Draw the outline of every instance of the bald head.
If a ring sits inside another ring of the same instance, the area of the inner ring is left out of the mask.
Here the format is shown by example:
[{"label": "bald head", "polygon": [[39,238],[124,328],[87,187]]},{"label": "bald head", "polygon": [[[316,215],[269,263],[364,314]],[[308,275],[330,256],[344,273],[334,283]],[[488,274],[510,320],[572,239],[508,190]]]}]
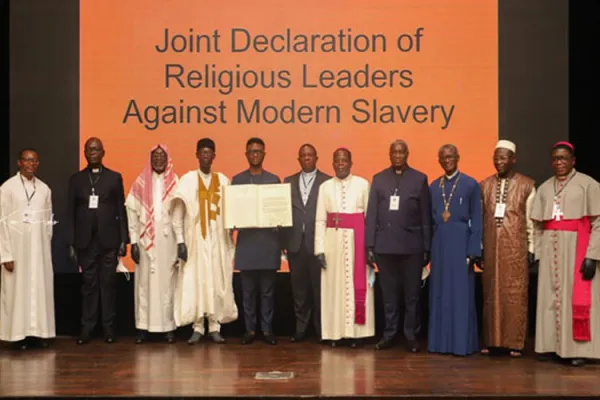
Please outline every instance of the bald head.
[{"label": "bald head", "polygon": [[102,165],[102,161],[105,153],[102,141],[98,138],[94,137],[90,137],[85,143],[84,152],[89,167],[93,168],[98,167]]}]

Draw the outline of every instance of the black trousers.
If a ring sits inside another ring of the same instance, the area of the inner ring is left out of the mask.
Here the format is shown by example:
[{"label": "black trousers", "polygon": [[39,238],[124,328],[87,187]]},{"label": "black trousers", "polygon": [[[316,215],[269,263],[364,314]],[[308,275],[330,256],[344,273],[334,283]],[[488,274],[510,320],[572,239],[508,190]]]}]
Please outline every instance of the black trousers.
[{"label": "black trousers", "polygon": [[376,259],[379,271],[379,280],[382,291],[385,317],[385,327],[383,335],[384,339],[393,339],[398,331],[400,293],[403,293],[404,307],[404,317],[403,330],[406,340],[416,340],[416,336],[420,328],[420,320],[419,303],[421,288],[421,279],[423,255],[421,253],[408,255],[377,254]]},{"label": "black trousers", "polygon": [[116,269],[118,262],[117,253],[117,249],[104,249],[101,244],[97,236],[93,235],[90,243],[86,249],[80,249],[78,254],[79,260],[82,270],[83,283],[82,288],[82,315],[81,320],[82,330],[82,334],[91,334],[95,327],[98,319],[98,311],[99,305],[101,305],[102,317],[102,323],[105,334],[114,334],[114,329],[116,313]]},{"label": "black trousers", "polygon": [[240,271],[240,275],[242,287],[244,316],[245,326],[247,332],[255,332],[257,324],[257,316],[256,308],[259,292],[260,294],[260,325],[263,333],[272,333],[272,323],[274,311],[274,291],[277,271],[273,270],[255,270],[253,271]]},{"label": "black trousers", "polygon": [[298,252],[288,252],[288,258],[290,270],[296,322],[296,334],[301,335],[305,335],[310,322],[311,314],[317,336],[321,335],[320,291],[321,285],[321,265],[315,255],[308,252],[305,245],[304,235]]}]

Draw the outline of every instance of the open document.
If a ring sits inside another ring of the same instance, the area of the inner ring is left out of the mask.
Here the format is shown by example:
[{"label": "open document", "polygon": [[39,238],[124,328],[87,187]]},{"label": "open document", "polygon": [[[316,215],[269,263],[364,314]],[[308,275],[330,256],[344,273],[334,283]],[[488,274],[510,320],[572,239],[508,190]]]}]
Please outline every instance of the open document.
[{"label": "open document", "polygon": [[291,187],[290,183],[279,184],[257,185],[253,184],[241,185],[230,185],[225,187],[224,200],[224,211],[225,227],[228,229],[239,228],[253,228],[288,227],[292,226]]}]

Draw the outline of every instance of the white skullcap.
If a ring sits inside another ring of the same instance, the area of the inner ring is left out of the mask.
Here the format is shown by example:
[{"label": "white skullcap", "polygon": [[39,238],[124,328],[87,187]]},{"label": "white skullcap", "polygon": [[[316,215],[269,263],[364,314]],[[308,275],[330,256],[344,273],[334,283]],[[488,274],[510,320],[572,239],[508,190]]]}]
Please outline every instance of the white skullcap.
[{"label": "white skullcap", "polygon": [[506,140],[499,140],[495,148],[496,149],[500,148],[509,150],[516,154],[516,146],[513,142]]}]

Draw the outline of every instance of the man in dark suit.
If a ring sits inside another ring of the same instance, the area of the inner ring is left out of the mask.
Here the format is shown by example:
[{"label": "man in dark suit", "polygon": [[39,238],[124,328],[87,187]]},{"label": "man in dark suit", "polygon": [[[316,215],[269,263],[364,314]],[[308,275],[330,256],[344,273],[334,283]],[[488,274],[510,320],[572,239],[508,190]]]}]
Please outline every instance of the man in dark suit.
[{"label": "man in dark suit", "polygon": [[[274,296],[276,276],[281,264],[281,233],[279,228],[247,228],[238,230],[237,240],[234,261],[234,269],[239,270],[242,286],[244,317],[246,332],[242,339],[242,344],[250,344],[255,340],[257,322],[256,303],[260,297],[260,326],[263,333],[263,341],[274,346],[277,342],[272,330],[272,323],[274,311]],[[263,169],[263,162],[266,154],[264,141],[259,138],[251,138],[247,141],[246,150],[246,157],[250,167],[232,178],[232,185],[249,184],[281,184],[279,177]]]},{"label": "man in dark suit", "polygon": [[404,292],[404,333],[407,349],[412,352],[418,352],[416,334],[419,327],[418,314],[422,268],[429,263],[431,240],[431,199],[426,175],[408,166],[407,161],[409,153],[407,144],[403,141],[397,140],[391,144],[389,153],[391,166],[375,175],[371,184],[366,222],[366,241],[368,262],[372,265],[377,263],[384,304],[385,326],[383,337],[376,345],[376,349],[383,349],[391,347],[399,326],[399,288]]},{"label": "man in dark suit", "polygon": [[318,170],[316,166],[318,158],[316,148],[310,144],[305,144],[300,147],[298,159],[302,170],[295,174],[285,178],[283,182],[291,184],[293,226],[285,231],[285,244],[290,270],[293,294],[296,323],[296,331],[291,339],[292,343],[305,339],[312,312],[312,314],[316,334],[320,338],[321,331],[320,326],[320,289],[321,265],[314,253],[314,243],[316,208],[319,189],[320,185],[331,177]]},{"label": "man in dark suit", "polygon": [[118,264],[118,257],[126,256],[126,245],[129,241],[128,226],[126,215],[122,175],[103,166],[102,161],[105,154],[102,142],[97,138],[91,138],[86,141],[84,151],[88,166],[71,177],[69,184],[68,201],[67,234],[70,257],[77,265],[81,265],[83,275],[81,332],[77,344],[88,343],[92,332],[97,322],[99,304],[102,309],[102,319],[105,341],[111,344],[115,339],[114,326],[115,322],[116,280],[116,268]]}]

